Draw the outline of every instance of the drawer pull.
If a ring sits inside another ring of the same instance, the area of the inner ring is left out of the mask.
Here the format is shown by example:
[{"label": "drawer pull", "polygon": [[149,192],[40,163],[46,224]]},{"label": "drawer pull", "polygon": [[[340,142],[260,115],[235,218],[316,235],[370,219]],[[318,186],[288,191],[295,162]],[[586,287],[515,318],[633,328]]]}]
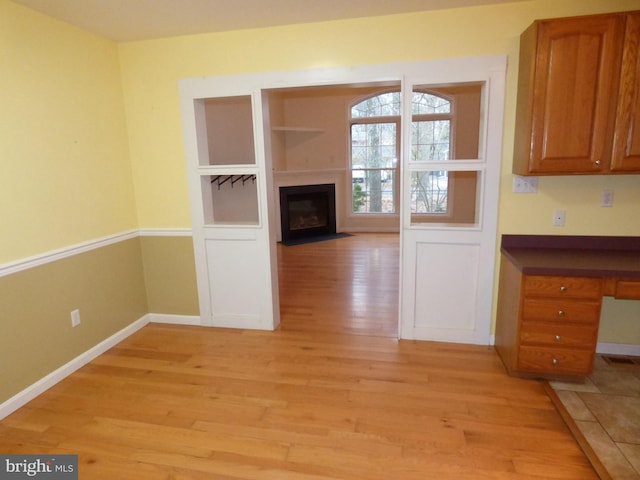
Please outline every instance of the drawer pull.
[{"label": "drawer pull", "polygon": [[558,312],[558,316],[563,317],[565,316],[565,312],[563,310],[559,310]]},{"label": "drawer pull", "polygon": [[558,342],[562,341],[561,340],[561,336],[560,335],[556,335],[555,337],[555,341]]},{"label": "drawer pull", "polygon": [[565,292],[567,291],[567,287],[563,285],[561,286],[560,287],[560,291],[564,293]]},{"label": "drawer pull", "polygon": [[552,359],[552,364],[554,365],[558,365],[559,363],[559,361],[555,358]]}]

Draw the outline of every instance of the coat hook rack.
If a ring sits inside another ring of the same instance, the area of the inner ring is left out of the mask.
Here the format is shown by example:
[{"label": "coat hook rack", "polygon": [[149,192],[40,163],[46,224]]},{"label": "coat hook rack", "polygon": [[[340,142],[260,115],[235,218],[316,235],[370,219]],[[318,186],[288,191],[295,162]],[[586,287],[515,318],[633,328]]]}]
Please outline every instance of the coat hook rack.
[{"label": "coat hook rack", "polygon": [[217,183],[216,184],[219,190],[221,186],[230,181],[230,185],[233,187],[237,182],[241,181],[243,186],[244,186],[246,182],[250,180],[255,184],[256,178],[255,174],[250,175],[218,175],[211,178],[211,184]]}]

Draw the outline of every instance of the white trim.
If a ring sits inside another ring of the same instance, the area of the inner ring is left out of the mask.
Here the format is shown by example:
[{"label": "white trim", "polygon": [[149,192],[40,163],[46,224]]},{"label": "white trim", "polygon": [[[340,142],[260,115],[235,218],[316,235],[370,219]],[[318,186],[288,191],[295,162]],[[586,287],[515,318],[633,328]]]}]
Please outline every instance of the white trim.
[{"label": "white trim", "polygon": [[137,237],[139,235],[138,230],[133,230],[73,245],[30,257],[0,265],[0,277],[2,277],[69,257]]},{"label": "white trim", "polygon": [[144,316],[88,350],[66,364],[47,375],[12,397],[0,405],[0,420],[14,412],[77,370],[142,328],[150,322],[150,315]]},{"label": "white trim", "polygon": [[640,356],[640,345],[628,344],[609,343],[603,342],[598,342],[596,348],[596,353],[602,354],[623,355],[636,356]]},{"label": "white trim", "polygon": [[151,323],[173,324],[178,325],[185,325],[200,326],[202,325],[200,316],[177,315],[171,314],[167,314],[151,313],[148,314]]},{"label": "white trim", "polygon": [[191,228],[148,228],[144,229],[139,229],[139,236],[157,236],[180,237],[191,237],[193,233]]},{"label": "white trim", "polygon": [[187,228],[175,228],[171,229],[142,229],[129,231],[108,236],[72,245],[59,249],[47,252],[37,255],[10,262],[4,264],[0,264],[0,278],[6,276],[66,258],[131,239],[138,237],[147,236],[184,237],[188,237],[192,236],[192,230]]}]

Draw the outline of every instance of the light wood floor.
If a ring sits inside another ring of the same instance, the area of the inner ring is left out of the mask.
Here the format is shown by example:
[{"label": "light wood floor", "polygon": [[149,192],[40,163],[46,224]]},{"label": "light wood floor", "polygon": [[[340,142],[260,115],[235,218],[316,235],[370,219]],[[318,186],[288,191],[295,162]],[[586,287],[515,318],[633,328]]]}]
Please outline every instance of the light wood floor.
[{"label": "light wood floor", "polygon": [[544,479],[589,480],[597,477],[538,382],[508,378],[493,348],[396,340],[397,237],[360,235],[332,242],[280,248],[281,262],[282,327],[276,333],[150,324],[0,423],[0,453],[78,453],[80,479],[389,480]]}]

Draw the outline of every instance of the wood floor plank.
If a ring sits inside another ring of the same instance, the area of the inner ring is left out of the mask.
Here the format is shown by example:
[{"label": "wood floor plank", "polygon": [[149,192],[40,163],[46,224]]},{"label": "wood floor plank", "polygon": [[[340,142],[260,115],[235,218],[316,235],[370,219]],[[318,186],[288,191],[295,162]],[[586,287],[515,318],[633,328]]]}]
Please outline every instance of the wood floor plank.
[{"label": "wood floor plank", "polygon": [[492,347],[397,340],[398,270],[398,236],[390,234],[360,234],[337,240],[293,247],[278,246],[282,326],[271,332],[156,324],[148,325],[0,422],[0,453],[78,453],[80,478],[98,479],[170,480],[415,480],[489,480],[597,480],[597,476],[538,382],[509,377]]}]

